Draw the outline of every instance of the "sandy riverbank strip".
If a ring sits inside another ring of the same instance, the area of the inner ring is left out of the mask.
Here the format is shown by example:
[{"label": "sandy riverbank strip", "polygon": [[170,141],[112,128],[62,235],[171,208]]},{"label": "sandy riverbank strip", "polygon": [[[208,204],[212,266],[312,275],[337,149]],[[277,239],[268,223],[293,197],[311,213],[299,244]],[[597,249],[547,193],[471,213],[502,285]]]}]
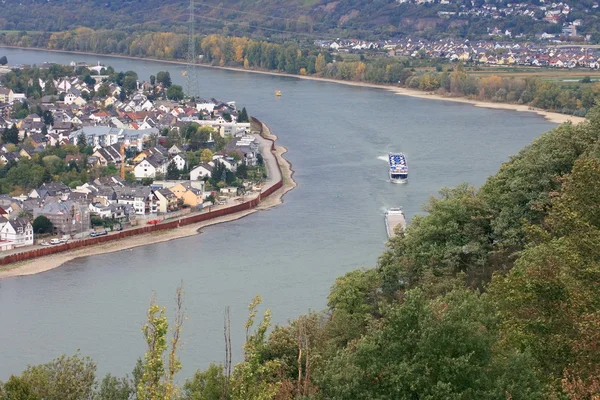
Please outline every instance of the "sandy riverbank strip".
[{"label": "sandy riverbank strip", "polygon": [[[498,103],[446,96],[439,95],[439,94],[401,87],[362,82],[347,81],[327,78],[291,74],[279,72],[250,69],[246,69],[238,67],[226,67],[203,64],[196,64],[197,67],[219,69],[252,73],[277,76],[281,76],[353,86],[369,88],[376,88],[393,91],[395,93],[400,95],[424,99],[458,102],[484,108],[523,112],[531,112],[539,115],[551,122],[559,124],[569,122],[576,124],[585,121],[585,118],[558,113],[535,108],[525,105],[506,103]],[[149,57],[145,58],[110,54],[100,54],[88,52],[67,51],[50,49],[0,45],[0,47],[37,51],[41,51],[83,55],[111,57],[135,60],[143,60],[180,65],[191,65],[185,61],[169,60],[165,60]]]},{"label": "sandy riverbank strip", "polygon": [[[293,171],[289,162],[283,156],[287,151],[284,147],[276,145],[274,155],[282,171],[283,187],[261,202],[256,208],[194,224],[180,227],[176,229],[154,232],[146,234],[133,236],[120,240],[82,248],[69,252],[58,253],[24,262],[0,267],[0,279],[37,274],[57,268],[69,261],[79,258],[125,250],[137,247],[174,240],[199,234],[202,228],[239,219],[261,210],[265,210],[283,203],[282,197],[289,191],[298,186],[293,179]],[[267,126],[263,124],[264,137],[276,140],[277,136],[273,135]]]}]

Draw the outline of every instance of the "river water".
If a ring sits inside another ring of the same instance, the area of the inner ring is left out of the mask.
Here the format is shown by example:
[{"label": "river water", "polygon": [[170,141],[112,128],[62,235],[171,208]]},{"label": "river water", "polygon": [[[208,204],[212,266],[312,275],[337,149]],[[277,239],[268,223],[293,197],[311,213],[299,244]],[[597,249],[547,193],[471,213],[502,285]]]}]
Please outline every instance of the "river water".
[{"label": "river water", "polygon": [[[153,291],[172,317],[176,287],[183,279],[187,317],[183,330],[182,378],[224,358],[223,333],[223,309],[231,307],[234,352],[239,360],[248,303],[259,292],[272,313],[274,322],[282,324],[308,310],[323,310],[326,306],[327,294],[336,277],[359,267],[374,267],[386,241],[383,212],[386,207],[402,205],[409,219],[420,212],[423,204],[442,187],[467,182],[479,186],[513,154],[543,132],[556,126],[533,114],[477,108],[466,104],[404,97],[382,90],[291,78],[204,68],[199,69],[201,97],[236,101],[239,107],[246,106],[250,114],[267,123],[289,150],[286,157],[292,162],[299,187],[286,195],[284,205],[233,222],[204,229],[201,235],[129,250],[75,260],[58,269],[34,276],[0,280],[0,381],[30,365],[45,362],[64,353],[71,354],[79,350],[98,362],[100,373],[124,374],[132,369],[136,359],[144,354],[144,341],[140,330]],[[183,84],[182,71],[185,67],[159,62],[0,48],[11,64],[68,63],[73,60],[111,65],[117,70],[135,70],[142,80],[162,70],[169,70],[174,83]],[[385,156],[390,151],[402,151],[407,155],[411,182],[402,186],[388,183]],[[282,97],[274,97],[274,90],[281,90]]]}]

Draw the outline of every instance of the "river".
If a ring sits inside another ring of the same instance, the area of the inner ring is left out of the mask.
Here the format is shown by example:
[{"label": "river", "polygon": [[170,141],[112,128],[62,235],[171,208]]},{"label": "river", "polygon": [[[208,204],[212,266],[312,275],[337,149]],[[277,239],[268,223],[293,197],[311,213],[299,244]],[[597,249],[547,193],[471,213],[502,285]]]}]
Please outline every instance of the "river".
[{"label": "river", "polygon": [[[262,309],[271,308],[274,322],[281,324],[309,310],[324,310],[328,292],[336,277],[359,267],[374,267],[387,241],[382,212],[388,206],[403,206],[409,220],[420,211],[423,204],[443,186],[453,186],[465,181],[478,186],[504,162],[541,133],[555,126],[535,114],[477,108],[467,104],[404,97],[382,90],[292,78],[205,68],[199,68],[201,97],[236,101],[238,106],[246,106],[250,114],[267,123],[279,137],[279,143],[290,149],[285,157],[292,162],[298,187],[284,197],[284,205],[226,224],[206,228],[201,235],[115,253],[75,260],[60,268],[34,276],[0,280],[0,381],[32,364],[46,362],[64,353],[71,354],[79,350],[98,362],[99,373],[124,374],[131,371],[137,357],[143,356],[144,344],[141,329],[153,290],[172,317],[176,287],[183,279],[187,319],[183,327],[182,378],[224,358],[223,333],[223,309],[231,307],[234,352],[239,360],[248,303],[259,292],[264,300]],[[73,60],[111,65],[117,70],[135,70],[142,80],[162,70],[169,70],[174,83],[183,84],[182,66],[150,61],[0,48],[11,64],[68,63]],[[403,186],[387,182],[387,164],[382,158],[389,151],[404,151],[410,167],[410,182]],[[281,90],[282,97],[274,97],[274,90]]]}]

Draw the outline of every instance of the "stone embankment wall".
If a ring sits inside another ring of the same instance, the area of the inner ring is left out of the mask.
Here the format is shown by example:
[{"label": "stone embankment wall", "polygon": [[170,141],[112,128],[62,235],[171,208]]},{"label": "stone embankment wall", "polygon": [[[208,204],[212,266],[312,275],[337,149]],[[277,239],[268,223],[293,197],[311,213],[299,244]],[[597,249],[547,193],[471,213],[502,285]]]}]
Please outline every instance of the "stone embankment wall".
[{"label": "stone embankment wall", "polygon": [[[26,261],[34,258],[41,257],[84,247],[123,239],[131,236],[173,229],[186,225],[202,222],[246,210],[254,208],[259,204],[261,200],[268,197],[278,190],[283,187],[283,179],[272,183],[272,184],[260,193],[259,197],[236,205],[204,213],[152,225],[123,231],[105,236],[84,239],[50,247],[26,251],[20,253],[12,254],[0,259],[0,265],[6,265],[12,263]],[[273,140],[267,139],[272,141],[271,151],[275,151],[275,144]],[[252,119],[262,128],[262,123],[258,120],[254,118]]]}]

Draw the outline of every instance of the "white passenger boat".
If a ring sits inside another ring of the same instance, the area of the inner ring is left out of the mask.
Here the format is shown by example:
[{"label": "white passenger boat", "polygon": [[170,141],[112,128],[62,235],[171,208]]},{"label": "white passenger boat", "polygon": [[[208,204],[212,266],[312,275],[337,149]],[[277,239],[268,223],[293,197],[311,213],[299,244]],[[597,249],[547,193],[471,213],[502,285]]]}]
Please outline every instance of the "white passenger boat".
[{"label": "white passenger boat", "polygon": [[408,169],[405,155],[402,153],[391,153],[388,155],[389,163],[389,178],[392,183],[406,183],[408,180]]}]

